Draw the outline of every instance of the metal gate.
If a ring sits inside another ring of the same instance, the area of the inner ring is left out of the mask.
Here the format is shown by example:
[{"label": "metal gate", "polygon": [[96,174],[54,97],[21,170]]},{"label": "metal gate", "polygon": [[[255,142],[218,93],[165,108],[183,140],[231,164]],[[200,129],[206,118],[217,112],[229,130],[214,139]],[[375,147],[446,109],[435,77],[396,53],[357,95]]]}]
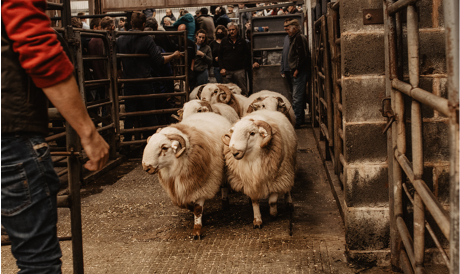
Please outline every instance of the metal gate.
[{"label": "metal gate", "polygon": [[[426,209],[430,214],[446,239],[451,239],[451,234],[458,234],[458,222],[456,228],[452,229],[451,219],[422,178],[424,165],[423,154],[423,148],[421,103],[442,115],[449,118],[452,127],[456,128],[457,132],[451,132],[451,153],[457,154],[457,162],[451,161],[451,169],[456,170],[456,176],[451,177],[451,185],[457,192],[452,191],[451,195],[457,203],[452,206],[458,208],[458,89],[449,89],[449,100],[422,89],[418,87],[420,75],[419,66],[419,38],[418,13],[415,5],[418,0],[402,0],[395,2],[391,0],[384,0],[385,34],[386,90],[387,95],[391,101],[387,100],[384,106],[383,112],[388,114],[389,124],[393,123],[391,129],[387,134],[388,140],[388,149],[390,190],[390,225],[392,264],[397,267],[401,267],[405,273],[424,273],[425,241],[425,228],[430,234],[443,257],[446,264],[450,269],[451,273],[458,273],[458,235],[457,242],[451,240],[451,247],[454,251],[449,259],[432,227],[425,215]],[[403,45],[402,11],[407,8],[407,49],[410,84],[404,82],[402,72]],[[406,124],[404,99],[403,93],[411,98],[410,117],[411,147],[412,162],[406,156]],[[413,229],[412,233],[408,230],[409,226],[405,221],[408,214],[403,211],[403,193],[413,205]],[[450,59],[457,64],[458,74],[458,60]],[[458,35],[457,37],[457,52],[458,50]]]}]

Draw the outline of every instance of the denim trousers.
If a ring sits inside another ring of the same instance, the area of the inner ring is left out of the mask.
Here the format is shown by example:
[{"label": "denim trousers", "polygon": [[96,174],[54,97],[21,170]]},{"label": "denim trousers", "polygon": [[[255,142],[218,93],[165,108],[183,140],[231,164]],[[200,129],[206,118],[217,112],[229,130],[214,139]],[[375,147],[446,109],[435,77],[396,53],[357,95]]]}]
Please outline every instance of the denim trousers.
[{"label": "denim trousers", "polygon": [[214,75],[217,83],[223,83],[222,75],[220,73],[220,69],[219,67],[215,67],[213,68],[214,72]]},{"label": "denim trousers", "polygon": [[196,86],[197,86],[209,83],[208,82],[209,75],[208,74],[208,69],[203,70],[205,71],[199,72],[194,71],[194,75],[196,80]]},{"label": "denim trousers", "polygon": [[293,109],[295,114],[296,120],[296,126],[299,126],[305,122],[305,118],[306,96],[306,85],[308,70],[300,70],[296,78],[293,77],[293,73],[291,70],[292,85],[292,89]]},{"label": "denim trousers", "polygon": [[49,148],[43,136],[32,134],[2,134],[1,141],[2,145],[1,150],[1,222],[9,236],[12,244],[11,251],[17,262],[19,273],[61,273],[61,259],[62,255],[57,235],[57,194],[59,190],[59,178],[54,170]]},{"label": "denim trousers", "polygon": [[247,81],[245,68],[240,70],[232,71],[226,71],[226,75],[223,79],[224,83],[233,83],[239,86],[242,90],[242,95],[246,96],[248,95],[247,88]]}]

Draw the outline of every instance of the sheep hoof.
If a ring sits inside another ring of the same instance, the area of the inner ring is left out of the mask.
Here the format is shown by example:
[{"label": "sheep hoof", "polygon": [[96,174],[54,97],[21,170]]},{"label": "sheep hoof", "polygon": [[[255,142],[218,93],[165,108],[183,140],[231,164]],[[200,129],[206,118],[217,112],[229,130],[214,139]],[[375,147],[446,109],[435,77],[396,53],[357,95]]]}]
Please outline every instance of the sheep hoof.
[{"label": "sheep hoof", "polygon": [[253,229],[260,228],[258,229],[262,229],[262,221],[254,220],[253,223]]},{"label": "sheep hoof", "polygon": [[193,234],[194,241],[195,240],[201,240],[201,230],[202,226],[200,225],[194,225]]}]

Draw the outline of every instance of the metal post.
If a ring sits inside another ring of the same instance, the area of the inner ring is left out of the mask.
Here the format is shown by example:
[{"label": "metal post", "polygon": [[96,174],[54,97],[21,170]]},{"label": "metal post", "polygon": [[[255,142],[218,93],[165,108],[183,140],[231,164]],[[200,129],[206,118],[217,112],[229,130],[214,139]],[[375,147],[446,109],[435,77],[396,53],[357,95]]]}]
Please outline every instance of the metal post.
[{"label": "metal post", "polygon": [[108,97],[111,102],[112,102],[110,110],[111,111],[112,121],[114,124],[114,128],[109,129],[110,135],[109,139],[110,145],[110,158],[115,160],[116,156],[118,136],[117,135],[117,124],[119,125],[118,103],[115,95],[114,88],[117,84],[116,83],[117,79],[112,77],[112,69],[116,72],[116,68],[112,68],[111,57],[111,52],[113,52],[113,45],[110,38],[114,36],[114,34],[111,30],[110,35],[106,34],[104,41],[105,48],[106,48],[107,64],[106,69],[107,67],[107,77],[110,79]]},{"label": "metal post", "polygon": [[333,140],[334,133],[333,128],[333,112],[332,93],[330,69],[330,62],[328,42],[327,35],[327,29],[326,16],[323,16],[321,28],[322,30],[321,34],[324,48],[323,55],[323,62],[325,79],[324,80],[325,87],[324,91],[326,99],[327,105],[326,113],[328,137],[326,140],[326,147],[325,145],[326,153],[326,160],[331,160],[331,149],[334,145]]},{"label": "metal post", "polygon": [[[413,88],[418,87],[419,81],[419,40],[418,17],[414,5],[407,6],[407,29],[408,51],[408,56],[409,74],[410,82]],[[416,179],[421,179],[423,175],[423,154],[422,131],[422,125],[421,108],[420,103],[416,100],[412,98],[411,113],[411,124],[412,146],[412,158],[414,177]],[[425,240],[425,206],[418,193],[414,194],[414,241],[415,271],[418,274],[425,273],[424,266]]]},{"label": "metal post", "polygon": [[[68,183],[70,203],[71,223],[72,246],[73,266],[73,272],[76,274],[84,274],[83,248],[82,232],[81,211],[80,182],[81,178],[81,166],[80,159],[74,155],[68,157]],[[81,150],[80,141],[77,134],[67,121],[66,126],[67,151],[72,152],[80,152]]]},{"label": "metal post", "polygon": [[189,96],[190,92],[189,87],[189,65],[191,64],[188,64],[188,52],[187,47],[188,45],[187,40],[187,35],[186,31],[183,32],[184,38],[184,57],[185,71],[184,71],[186,79],[185,82],[185,91],[186,93],[185,98],[185,102],[188,102],[189,100]]},{"label": "metal post", "polygon": [[[116,133],[115,139],[117,144],[116,146],[117,150],[120,146],[121,139],[120,130],[120,119],[119,114],[120,108],[119,99],[118,97],[119,93],[118,86],[119,88],[118,78],[117,57],[116,32],[113,32],[110,38],[110,42],[112,46],[112,68],[111,72],[113,83],[112,94],[111,94],[113,102],[113,112],[115,113],[114,117]],[[106,53],[109,54],[111,53]]]},{"label": "metal post", "polygon": [[389,203],[390,225],[390,233],[391,263],[394,270],[398,271],[400,267],[400,258],[407,258],[401,255],[401,237],[398,231],[396,219],[400,216],[402,217],[402,171],[398,163],[394,158],[394,150],[397,149],[405,151],[405,146],[397,147],[398,131],[404,134],[404,106],[400,101],[396,100],[396,90],[392,89],[391,84],[392,78],[397,78],[397,73],[396,44],[395,40],[396,36],[395,23],[392,17],[388,15],[388,6],[392,4],[393,0],[384,0],[385,32],[385,55],[386,95],[392,97],[391,106],[398,118],[387,133],[387,145],[389,172]]}]

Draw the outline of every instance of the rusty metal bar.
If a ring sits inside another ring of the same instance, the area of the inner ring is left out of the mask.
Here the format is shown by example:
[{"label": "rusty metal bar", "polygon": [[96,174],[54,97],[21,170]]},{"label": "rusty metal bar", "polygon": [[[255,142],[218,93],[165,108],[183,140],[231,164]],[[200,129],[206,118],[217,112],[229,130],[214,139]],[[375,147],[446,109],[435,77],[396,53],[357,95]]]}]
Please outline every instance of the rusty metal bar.
[{"label": "rusty metal bar", "polygon": [[[125,54],[117,53],[117,58],[141,58],[146,57],[150,58],[150,54]],[[164,52],[166,53],[161,53],[162,56],[165,56],[173,54],[172,52]],[[184,52],[181,52],[181,54],[184,54]]]},{"label": "rusty metal bar", "polygon": [[388,7],[387,11],[389,15],[393,15],[393,14],[402,10],[408,6],[411,5],[415,5],[415,3],[419,0],[400,0],[392,4]]},{"label": "rusty metal bar", "polygon": [[57,196],[57,207],[64,208],[69,208],[70,203],[69,202],[69,196],[67,195],[63,195],[61,196]]},{"label": "rusty metal bar", "polygon": [[176,93],[163,93],[157,94],[139,95],[120,96],[119,95],[119,100],[138,99],[157,98],[169,97],[174,96],[184,96],[188,93],[184,92],[178,92]]},{"label": "rusty metal bar", "polygon": [[53,164],[55,164],[62,161],[63,160],[64,160],[68,157],[64,156],[60,156],[62,157],[58,157],[58,158],[53,160]]},{"label": "rusty metal bar", "polygon": [[91,56],[85,56],[82,58],[84,61],[93,60],[108,60],[108,56],[93,56],[89,55]]},{"label": "rusty metal bar", "polygon": [[[450,268],[450,261],[445,251],[442,247],[441,244],[438,239],[427,220],[425,220],[425,227],[428,231],[430,235],[441,254],[445,262],[447,267]],[[403,187],[406,194],[406,195],[412,204],[414,205],[414,200],[411,195],[406,185],[404,182]]]},{"label": "rusty metal bar", "polygon": [[66,136],[66,132],[62,132],[57,134],[56,134],[45,138],[46,143],[47,142],[50,142],[64,137]]},{"label": "rusty metal bar", "polygon": [[331,143],[330,137],[328,133],[328,129],[326,125],[325,124],[321,122],[320,124],[321,130],[326,139],[329,143],[329,145],[327,146],[332,146],[332,141]]},{"label": "rusty metal bar", "polygon": [[322,98],[320,98],[320,101],[327,110],[327,102]]},{"label": "rusty metal bar", "polygon": [[128,141],[124,141],[120,143],[120,146],[124,146],[133,145],[142,144],[146,143],[147,140],[145,139],[141,139],[143,140]]},{"label": "rusty metal bar", "polygon": [[[337,105],[338,111],[343,112],[343,108],[341,103],[337,103]],[[340,100],[340,98],[336,99],[339,100]]]},{"label": "rusty metal bar", "polygon": [[324,74],[319,71],[318,70],[318,74],[320,77],[321,78],[324,80],[326,77]]},{"label": "rusty metal bar", "polygon": [[173,108],[171,109],[163,109],[157,110],[143,111],[124,113],[120,113],[120,117],[139,116],[155,114],[164,114],[175,113],[182,108]]},{"label": "rusty metal bar", "polygon": [[415,259],[413,247],[413,241],[409,231],[402,217],[399,215],[396,219],[396,222],[398,230],[407,253],[408,257],[413,268],[413,269],[417,268],[415,266]]},{"label": "rusty metal bar", "polygon": [[122,35],[141,35],[139,36],[146,35],[185,35],[186,31],[128,31],[114,31],[113,33],[114,35],[112,36],[116,37]]},{"label": "rusty metal bar", "polygon": [[48,118],[51,120],[62,120],[64,119],[57,109],[55,108],[48,108]]},{"label": "rusty metal bar", "polygon": [[333,9],[338,12],[339,10],[340,4],[340,0],[337,0],[334,4],[333,2],[332,9]]},{"label": "rusty metal bar", "polygon": [[59,3],[56,3],[47,1],[47,5],[46,9],[49,10],[62,10],[63,8],[63,4]]},{"label": "rusty metal bar", "polygon": [[343,129],[342,128],[338,128],[338,132],[339,136],[342,140],[344,140],[344,136]]},{"label": "rusty metal bar", "polygon": [[99,33],[98,33],[82,32],[84,31],[80,32],[76,32],[76,33],[80,33],[81,36],[84,37],[102,38],[106,38],[105,34]]},{"label": "rusty metal bar", "polygon": [[153,77],[145,78],[127,79],[117,79],[117,82],[120,83],[128,83],[147,82],[158,81],[177,80],[185,80],[186,78],[186,76],[167,76],[163,77]]},{"label": "rusty metal bar", "polygon": [[400,261],[401,267],[404,273],[407,274],[414,274],[412,267],[406,252],[403,250],[401,250],[399,259]]},{"label": "rusty metal bar", "polygon": [[127,133],[133,133],[145,131],[154,131],[158,129],[159,128],[164,127],[164,125],[159,125],[157,126],[145,127],[139,128],[125,129],[121,129],[120,133],[122,134]]},{"label": "rusty metal bar", "polygon": [[335,42],[336,45],[341,45],[341,38],[340,37],[336,39]]},{"label": "rusty metal bar", "polygon": [[50,155],[53,156],[67,156],[65,157],[72,156],[80,156],[80,153],[79,152],[67,151],[57,151],[55,152],[50,152]]},{"label": "rusty metal bar", "polygon": [[446,238],[449,239],[450,233],[450,221],[447,214],[423,180],[416,179],[411,164],[405,155],[395,150],[395,157],[402,168],[413,185],[415,189],[420,196],[428,210],[433,217],[436,222]]},{"label": "rusty metal bar", "polygon": [[98,128],[97,129],[98,133],[99,132],[110,129],[115,128],[115,124],[113,123],[109,124],[109,125]]},{"label": "rusty metal bar", "polygon": [[414,99],[438,111],[447,117],[450,117],[449,102],[447,99],[440,97],[420,88],[413,88],[411,85],[397,79],[392,79],[392,87],[400,91]]},{"label": "rusty metal bar", "polygon": [[111,105],[114,103],[112,101],[108,101],[106,102],[95,104],[89,105],[88,103],[87,109],[97,108],[102,106]]},{"label": "rusty metal bar", "polygon": [[109,79],[101,79],[97,80],[90,80],[84,81],[84,84],[85,88],[88,87],[105,86],[110,84],[111,80]]}]

